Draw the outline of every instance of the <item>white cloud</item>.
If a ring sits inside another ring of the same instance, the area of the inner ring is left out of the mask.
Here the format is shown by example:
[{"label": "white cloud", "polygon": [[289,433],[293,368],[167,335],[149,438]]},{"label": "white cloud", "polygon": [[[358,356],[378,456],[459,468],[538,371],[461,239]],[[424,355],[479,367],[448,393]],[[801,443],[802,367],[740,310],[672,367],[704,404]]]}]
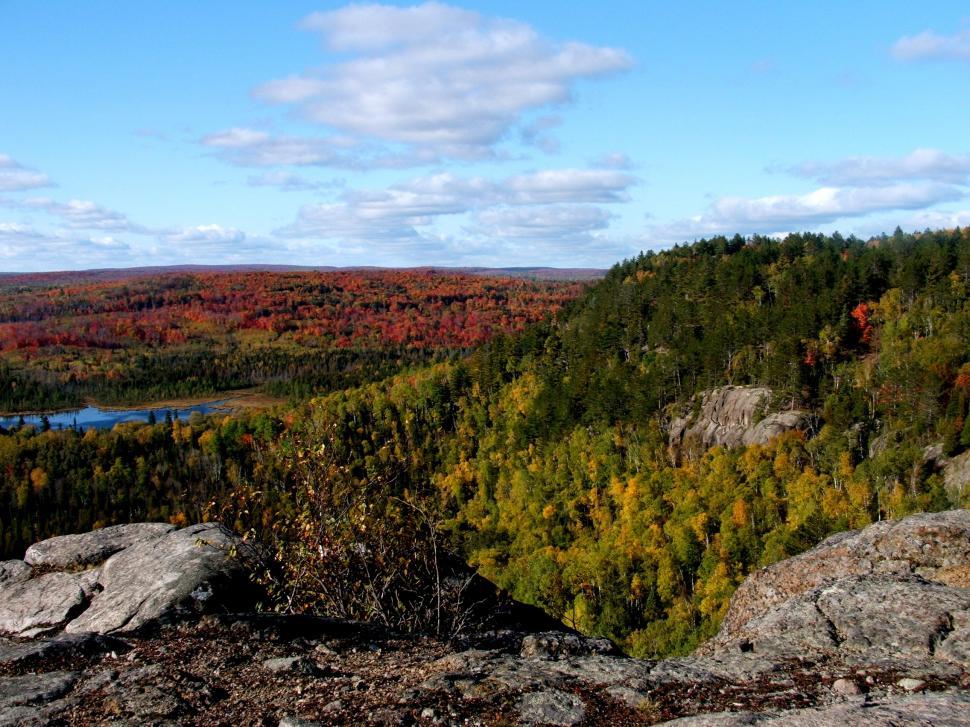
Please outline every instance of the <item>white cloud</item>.
[{"label": "white cloud", "polygon": [[185,227],[175,230],[165,232],[160,235],[161,239],[168,243],[217,244],[239,244],[246,240],[246,236],[244,232],[235,228],[226,227],[216,224],[207,224],[190,227]]},{"label": "white cloud", "polygon": [[500,185],[504,193],[504,201],[521,204],[534,204],[576,202],[621,202],[628,201],[627,189],[635,183],[635,178],[628,174],[610,170],[595,170],[561,169],[542,171],[530,174],[511,177]]},{"label": "white cloud", "polygon": [[325,48],[350,57],[319,69],[264,84],[253,91],[256,97],[271,103],[295,106],[303,117],[360,140],[372,140],[418,148],[418,158],[433,157],[481,158],[495,153],[493,148],[532,111],[569,101],[575,81],[616,73],[631,66],[631,59],[625,51],[573,42],[557,43],[541,37],[528,24],[495,18],[431,1],[418,6],[403,8],[381,5],[353,5],[331,12],[315,13],[304,20],[300,27],[320,33]]},{"label": "white cloud", "polygon": [[223,131],[207,135],[202,138],[202,143],[212,147],[234,149],[245,148],[264,143],[270,139],[269,133],[245,128],[234,127]]},{"label": "white cloud", "polygon": [[60,270],[113,265],[118,265],[118,253],[130,251],[128,244],[109,236],[102,236],[89,238],[79,237],[72,230],[61,230],[55,233],[48,233],[24,224],[0,222],[0,266],[6,270]]},{"label": "white cloud", "polygon": [[965,184],[970,176],[970,154],[949,154],[936,149],[922,148],[900,157],[854,156],[831,162],[809,162],[784,170],[797,175],[815,179],[821,184],[838,186],[865,183],[887,183],[899,181],[920,179],[959,184]]},{"label": "white cloud", "polygon": [[96,237],[87,238],[86,242],[95,248],[104,250],[123,251],[130,250],[130,245],[126,242],[115,238],[111,236],[100,236]]},{"label": "white cloud", "polygon": [[305,166],[347,166],[333,146],[325,140],[282,136],[272,136],[266,132],[242,128],[233,128],[205,136],[200,140],[203,145],[216,149],[218,156],[231,163],[246,166],[273,166],[282,165]]},{"label": "white cloud", "polygon": [[280,135],[276,137],[266,132],[236,127],[227,130],[204,136],[199,140],[203,145],[215,149],[216,156],[234,165],[257,167],[288,166],[320,166],[354,170],[384,168],[397,168],[429,164],[439,161],[439,155],[431,150],[410,150],[405,152],[369,145],[360,144],[344,137],[312,138]]},{"label": "white cloud", "polygon": [[356,4],[331,12],[315,12],[303,19],[299,25],[302,29],[321,33],[327,48],[337,52],[379,50],[391,47],[414,44],[433,44],[444,34],[452,33],[457,28],[469,28],[479,24],[480,18],[476,13],[436,2],[429,2],[422,5],[402,8],[377,4]]},{"label": "white cloud", "polygon": [[966,195],[955,187],[937,184],[917,184],[901,183],[888,186],[852,188],[848,187],[824,187],[803,195],[780,195],[755,198],[725,197],[713,203],[713,211],[716,216],[749,224],[791,224],[827,221],[849,216],[857,216],[884,209],[916,209],[940,202],[957,199]]},{"label": "white cloud", "polygon": [[548,205],[537,207],[506,207],[484,210],[475,216],[476,230],[479,234],[495,239],[507,239],[537,241],[542,240],[586,240],[593,231],[606,230],[613,215],[593,205]]},{"label": "white cloud", "polygon": [[158,264],[190,261],[208,264],[215,264],[231,262],[251,262],[255,261],[280,262],[281,246],[278,241],[265,237],[250,235],[238,228],[209,223],[160,231],[156,237],[156,243],[149,252]]},{"label": "white cloud", "polygon": [[0,154],[0,190],[5,192],[32,189],[53,186],[48,176],[40,172],[25,167],[8,155]]},{"label": "white cloud", "polygon": [[970,61],[970,30],[964,30],[949,36],[941,35],[928,30],[913,36],[905,36],[901,38],[892,46],[891,53],[896,59],[904,61],[925,60],[957,60]]},{"label": "white cloud", "polygon": [[[51,240],[53,238],[29,226],[20,223],[4,222],[0,222],[0,240],[6,244],[12,244],[17,243],[28,244],[33,242]],[[10,249],[6,247],[1,247],[0,253],[10,254]]]},{"label": "white cloud", "polygon": [[925,210],[907,216],[891,225],[885,223],[880,229],[885,230],[890,227],[894,228],[897,224],[906,230],[945,229],[970,226],[970,210],[951,211],[937,210]]},{"label": "white cloud", "polygon": [[550,132],[563,123],[559,115],[545,115],[522,125],[520,129],[520,138],[524,144],[535,147],[549,154],[557,153],[560,149],[560,143]]},{"label": "white cloud", "polygon": [[250,186],[261,187],[275,187],[283,191],[308,191],[341,186],[342,182],[338,181],[322,182],[311,181],[295,173],[283,171],[268,171],[257,175],[248,176],[247,182]]},{"label": "white cloud", "polygon": [[771,233],[828,223],[847,218],[860,217],[879,211],[924,209],[938,203],[960,199],[966,196],[963,190],[954,186],[931,182],[913,183],[907,182],[875,187],[823,187],[802,195],[779,195],[759,197],[723,197],[715,201],[705,213],[664,225],[651,227],[652,236],[658,240],[675,241],[713,234],[734,234]]},{"label": "white cloud", "polygon": [[17,205],[23,208],[39,210],[62,219],[69,229],[89,229],[123,231],[145,233],[146,229],[133,223],[122,213],[107,209],[93,202],[76,199],[63,203],[44,197],[26,199]]},{"label": "white cloud", "polygon": [[[279,231],[282,235],[292,237],[315,236],[331,239],[414,239],[417,228],[427,228],[438,218],[502,206],[537,206],[553,204],[585,205],[626,201],[626,189],[637,181],[631,175],[611,170],[561,169],[518,175],[496,182],[481,177],[461,178],[449,173],[420,177],[380,190],[357,190],[345,192],[339,202],[303,206],[294,224]],[[574,218],[585,230],[588,219]]]}]

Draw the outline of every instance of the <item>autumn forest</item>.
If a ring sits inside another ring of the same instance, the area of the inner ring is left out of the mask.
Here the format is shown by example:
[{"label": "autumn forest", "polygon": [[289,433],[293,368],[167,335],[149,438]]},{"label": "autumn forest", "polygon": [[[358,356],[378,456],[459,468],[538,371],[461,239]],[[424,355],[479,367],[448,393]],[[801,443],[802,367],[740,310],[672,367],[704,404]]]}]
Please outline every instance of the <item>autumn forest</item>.
[{"label": "autumn forest", "polygon": [[497,332],[514,332],[555,312],[581,291],[581,283],[417,271],[273,272],[182,274],[91,282],[64,276],[36,276],[39,282],[23,282],[25,275],[0,284],[0,411],[10,412],[76,406],[88,398],[107,404],[127,404],[167,398],[210,395],[226,390],[258,386],[276,396],[297,398],[381,378],[403,367],[470,351]]},{"label": "autumn forest", "polygon": [[[376,606],[354,596],[354,573],[386,573],[388,592],[398,594],[380,611],[385,616],[418,591],[416,563],[440,553],[584,633],[608,636],[634,655],[684,654],[716,631],[733,591],[750,571],[809,548],[828,535],[889,517],[968,504],[965,488],[948,474],[970,452],[970,228],[860,239],[816,234],[708,239],[619,262],[600,279],[576,282],[424,272],[212,273],[104,281],[0,284],[1,410],[71,407],[82,401],[133,402],[254,387],[280,398],[276,407],[79,431],[41,431],[28,425],[0,432],[0,547],[7,558],[40,537],[133,520],[222,520],[264,549],[266,586],[277,607],[368,619]],[[726,385],[767,389],[771,411],[804,413],[804,424],[756,443],[675,452],[672,421],[697,414],[707,393]],[[395,624],[421,626],[400,613]]]}]

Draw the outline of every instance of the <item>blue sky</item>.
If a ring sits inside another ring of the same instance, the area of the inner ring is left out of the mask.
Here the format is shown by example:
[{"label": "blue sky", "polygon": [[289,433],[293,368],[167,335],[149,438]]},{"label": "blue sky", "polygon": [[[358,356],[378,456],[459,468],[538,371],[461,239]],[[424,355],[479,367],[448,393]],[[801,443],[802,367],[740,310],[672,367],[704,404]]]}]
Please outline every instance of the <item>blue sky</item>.
[{"label": "blue sky", "polygon": [[39,2],[0,0],[0,270],[42,270],[191,263],[607,266],[627,256],[714,234],[779,234],[799,230],[835,230],[864,237],[888,230],[970,225],[970,8],[963,2],[690,2],[344,4],[320,2]]}]

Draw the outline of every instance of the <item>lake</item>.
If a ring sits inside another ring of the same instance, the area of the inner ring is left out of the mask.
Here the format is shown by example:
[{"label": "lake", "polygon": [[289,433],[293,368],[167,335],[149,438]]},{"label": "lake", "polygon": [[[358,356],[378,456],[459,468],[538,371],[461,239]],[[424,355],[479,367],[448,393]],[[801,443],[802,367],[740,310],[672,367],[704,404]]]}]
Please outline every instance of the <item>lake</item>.
[{"label": "lake", "polygon": [[[119,410],[94,406],[88,406],[79,409],[46,413],[52,429],[71,428],[87,428],[109,429],[119,422],[149,421],[152,412],[158,421],[163,421],[167,413],[171,413],[173,418],[187,419],[192,413],[208,414],[225,409],[220,409],[228,400],[217,400],[184,407],[168,407]],[[20,415],[0,416],[0,426],[8,429],[19,424]],[[24,423],[40,428],[42,413],[23,414]]]}]

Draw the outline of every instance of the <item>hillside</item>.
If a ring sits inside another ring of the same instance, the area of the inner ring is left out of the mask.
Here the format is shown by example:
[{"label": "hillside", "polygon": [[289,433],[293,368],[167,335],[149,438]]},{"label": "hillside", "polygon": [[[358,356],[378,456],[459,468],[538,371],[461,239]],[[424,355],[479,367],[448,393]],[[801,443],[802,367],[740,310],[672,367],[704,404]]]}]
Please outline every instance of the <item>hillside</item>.
[{"label": "hillside", "polygon": [[[970,231],[952,230],[860,240],[816,235],[708,240],[623,262],[555,318],[491,340],[463,360],[451,360],[321,396],[297,411],[129,427],[98,433],[17,432],[0,439],[0,465],[9,473],[3,518],[7,553],[47,535],[146,518],[186,522],[204,516],[220,519],[275,554],[266,576],[281,589],[280,608],[328,612],[341,608],[356,619],[375,612],[363,593],[352,605],[323,596],[313,573],[326,572],[337,589],[354,571],[387,573],[389,588],[415,589],[418,576],[405,566],[417,551],[423,569],[442,546],[523,602],[535,605],[585,634],[609,637],[634,656],[682,655],[716,633],[735,590],[749,572],[815,546],[828,535],[889,518],[965,505],[970,439]],[[332,552],[341,553],[341,571],[333,572]]]},{"label": "hillside", "polygon": [[567,280],[571,281],[594,280],[603,276],[605,270],[593,268],[517,267],[465,267],[425,266],[409,268],[384,268],[377,266],[362,266],[346,267],[257,264],[197,265],[186,264],[180,265],[54,271],[42,272],[0,272],[0,285],[43,285],[52,286],[93,282],[107,282],[165,275],[185,275],[231,273],[279,273],[312,272],[376,273],[385,272],[434,273],[448,275],[470,275],[501,278],[527,278],[541,280]]},{"label": "hillside", "polygon": [[235,271],[185,269],[161,274],[151,269],[100,274],[46,274],[0,278],[0,412],[76,407],[85,399],[118,404],[214,394],[231,389],[258,386],[272,394],[296,398],[383,378],[408,366],[419,365],[470,350],[498,332],[515,332],[551,314],[582,291],[583,283],[428,270],[282,271]]}]

